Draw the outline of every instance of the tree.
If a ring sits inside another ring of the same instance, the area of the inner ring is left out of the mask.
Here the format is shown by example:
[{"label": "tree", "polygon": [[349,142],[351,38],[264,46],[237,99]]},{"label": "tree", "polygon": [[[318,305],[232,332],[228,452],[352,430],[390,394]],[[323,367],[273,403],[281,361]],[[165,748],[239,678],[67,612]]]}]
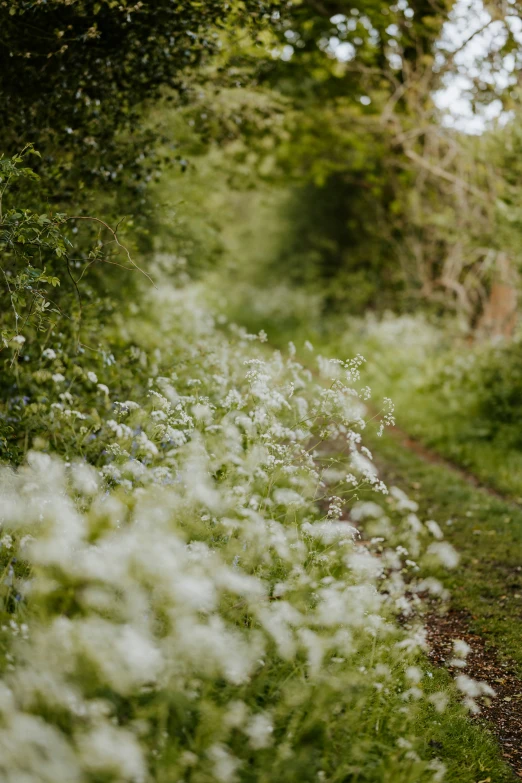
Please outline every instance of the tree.
[{"label": "tree", "polygon": [[4,0],[0,5],[0,92],[3,108],[0,126],[4,151],[9,155],[19,151],[21,142],[33,144],[41,151],[51,199],[78,199],[79,192],[91,186],[117,187],[143,182],[158,163],[154,158],[154,135],[140,125],[143,107],[157,99],[164,88],[169,87],[182,94],[186,91],[186,73],[215,51],[220,29],[237,18],[246,26],[255,25],[264,14],[264,5],[258,0],[248,0],[239,4],[215,0],[179,2],[172,0],[47,0]]},{"label": "tree", "polygon": [[[459,307],[472,322],[483,298],[478,292],[485,284],[482,260],[486,252],[499,252],[499,218],[495,203],[503,188],[488,146],[469,139],[467,135],[446,126],[433,96],[447,78],[464,72],[468,79],[468,99],[478,108],[499,99],[507,109],[518,103],[516,74],[522,58],[522,50],[512,21],[516,4],[493,3],[475,20],[471,6],[461,20],[450,2],[349,3],[309,0],[275,15],[272,36],[263,49],[240,46],[230,61],[244,66],[249,61],[261,85],[286,101],[284,127],[278,126],[272,143],[254,136],[247,141],[259,155],[259,170],[286,187],[290,183],[298,186],[292,209],[301,213],[300,228],[287,241],[297,252],[281,253],[276,267],[286,264],[295,279],[320,281],[329,292],[326,303],[359,308],[383,303],[383,290],[389,286],[409,301],[427,300],[442,308]],[[342,285],[351,276],[364,277],[365,296],[353,298],[354,286]],[[462,60],[471,45],[479,50],[472,68]],[[445,25],[452,18],[455,31],[447,35]],[[325,222],[324,204],[333,205]],[[314,269],[304,270],[307,257]],[[298,257],[300,268],[291,265]]]}]

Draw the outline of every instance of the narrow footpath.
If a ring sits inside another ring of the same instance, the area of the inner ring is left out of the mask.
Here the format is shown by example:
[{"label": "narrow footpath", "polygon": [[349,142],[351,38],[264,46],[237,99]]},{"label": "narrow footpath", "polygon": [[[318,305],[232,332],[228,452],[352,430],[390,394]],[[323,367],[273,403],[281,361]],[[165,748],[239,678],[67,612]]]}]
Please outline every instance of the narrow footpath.
[{"label": "narrow footpath", "polygon": [[398,427],[393,427],[381,439],[369,433],[375,461],[385,482],[399,486],[418,502],[422,518],[436,520],[444,530],[445,537],[460,551],[461,562],[456,572],[447,574],[445,581],[452,594],[450,610],[444,614],[432,612],[427,623],[431,660],[438,666],[450,666],[453,639],[463,639],[471,648],[466,673],[471,677],[488,682],[497,694],[476,719],[486,723],[499,740],[505,760],[522,779],[522,506],[480,482],[475,476],[423,446]]}]

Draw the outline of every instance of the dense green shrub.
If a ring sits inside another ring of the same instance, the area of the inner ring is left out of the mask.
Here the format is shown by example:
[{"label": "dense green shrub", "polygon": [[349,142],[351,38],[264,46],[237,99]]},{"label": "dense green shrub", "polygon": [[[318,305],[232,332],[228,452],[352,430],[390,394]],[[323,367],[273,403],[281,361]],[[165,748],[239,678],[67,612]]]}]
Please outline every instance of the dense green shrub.
[{"label": "dense green shrub", "polygon": [[45,188],[51,199],[72,199],[77,204],[86,188],[135,188],[154,172],[157,163],[151,130],[143,121],[143,107],[159,97],[163,88],[170,87],[182,92],[186,89],[187,72],[216,49],[220,29],[235,16],[248,26],[265,10],[257,0],[248,0],[240,5],[221,1],[176,3],[169,0],[131,2],[107,0],[11,0],[0,4],[0,24],[2,31],[2,46],[0,54],[0,92],[4,109],[0,122],[3,149],[9,154],[17,152],[21,143],[33,142],[43,154],[47,178]]},{"label": "dense green shrub", "polygon": [[470,380],[474,384],[477,397],[479,414],[489,426],[490,437],[500,436],[505,438],[510,445],[522,446],[522,346],[519,342],[513,344],[491,349],[482,356]]}]

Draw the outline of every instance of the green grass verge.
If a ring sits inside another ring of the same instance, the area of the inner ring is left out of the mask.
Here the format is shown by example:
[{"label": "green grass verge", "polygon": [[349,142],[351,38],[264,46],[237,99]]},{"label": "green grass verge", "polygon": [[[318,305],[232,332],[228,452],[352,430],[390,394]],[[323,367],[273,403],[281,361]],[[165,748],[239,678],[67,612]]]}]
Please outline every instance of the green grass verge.
[{"label": "green grass verge", "polygon": [[430,463],[400,443],[396,435],[388,432],[381,438],[368,432],[366,439],[372,443],[376,459],[387,482],[397,484],[419,503],[421,518],[434,518],[442,527],[446,537],[457,549],[462,557],[457,570],[441,574],[442,580],[451,591],[454,607],[469,612],[472,629],[496,647],[500,655],[510,658],[517,663],[518,671],[522,676],[522,543],[522,510],[509,503],[469,484],[464,478],[444,466]]},{"label": "green grass verge", "polygon": [[[458,704],[452,702],[440,716],[438,720],[434,720],[432,716],[426,713],[420,720],[419,730],[424,734],[426,749],[431,748],[446,766],[447,770],[444,780],[448,783],[462,783],[469,780],[475,783],[490,778],[490,783],[514,783],[515,774],[502,758],[500,748],[494,736],[482,725],[470,719]],[[434,688],[443,689],[445,682],[450,680],[449,674],[443,670],[432,669]]]},{"label": "green grass verge", "polygon": [[471,472],[483,483],[522,504],[522,451],[507,444],[500,431],[493,439],[484,435],[480,420],[473,408],[473,400],[456,399],[453,404],[439,395],[436,389],[419,389],[413,383],[409,384],[402,378],[387,377],[376,372],[372,364],[372,356],[368,353],[368,382],[377,396],[388,396],[395,400],[397,423],[412,436],[442,456]]}]

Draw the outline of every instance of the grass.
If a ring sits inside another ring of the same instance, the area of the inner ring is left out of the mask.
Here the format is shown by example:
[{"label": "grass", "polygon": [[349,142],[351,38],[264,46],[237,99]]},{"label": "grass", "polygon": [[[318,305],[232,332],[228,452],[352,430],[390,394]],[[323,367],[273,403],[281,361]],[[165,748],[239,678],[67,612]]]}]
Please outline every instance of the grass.
[{"label": "grass", "polygon": [[372,377],[369,382],[374,390],[391,397],[395,401],[398,424],[412,436],[442,456],[474,474],[480,481],[517,502],[522,503],[522,451],[509,445],[501,432],[492,438],[484,435],[480,421],[473,408],[473,400],[457,400],[453,408],[447,399],[438,399],[437,390],[419,389],[401,382],[397,379],[376,379]]},{"label": "grass", "polygon": [[[469,780],[475,783],[490,778],[490,783],[512,783],[515,774],[502,759],[497,742],[487,729],[470,719],[457,704],[451,702],[437,722],[428,715],[421,717],[419,731],[424,735],[426,748],[432,748],[448,769],[444,778],[447,783],[462,783]],[[432,669],[434,687],[441,689],[445,681],[449,681],[450,677],[444,670]]]},{"label": "grass", "polygon": [[446,537],[459,551],[462,559],[458,569],[440,575],[452,594],[453,606],[470,614],[470,627],[498,649],[499,654],[516,662],[518,671],[522,676],[522,648],[520,641],[522,632],[522,511],[507,500],[503,500],[469,484],[463,477],[444,466],[430,463],[403,445],[394,433],[387,432],[381,439],[368,432],[367,438],[372,444],[377,462],[388,483],[394,483],[402,488],[419,503],[421,519],[434,518],[442,527]]}]

